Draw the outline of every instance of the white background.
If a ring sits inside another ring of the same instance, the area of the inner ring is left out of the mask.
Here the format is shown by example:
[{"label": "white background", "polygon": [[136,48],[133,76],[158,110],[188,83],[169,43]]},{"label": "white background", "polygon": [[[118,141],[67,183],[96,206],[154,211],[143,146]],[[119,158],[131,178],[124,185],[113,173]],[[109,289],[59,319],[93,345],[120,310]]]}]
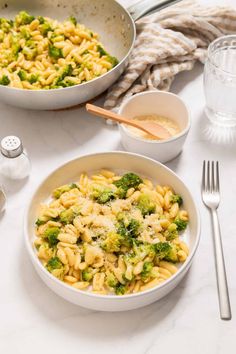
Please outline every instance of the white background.
[{"label": "white background", "polygon": [[[236,191],[236,143],[225,144],[207,128],[207,121],[203,112],[204,104],[202,73],[202,67],[199,63],[192,72],[184,73],[178,76],[172,87],[172,91],[179,94],[189,106],[192,114],[192,127],[182,154],[168,165],[182,178],[191,189],[199,207],[202,220],[201,242],[192,267],[187,276],[173,292],[161,301],[142,309],[124,313],[103,313],[86,310],[66,302],[49,290],[39,278],[32,267],[23,243],[22,225],[24,208],[33,191],[43,178],[61,164],[82,154],[102,151],[121,150],[120,138],[116,127],[109,127],[102,121],[87,115],[83,109],[75,109],[58,112],[35,112],[22,110],[0,104],[0,137],[11,134],[20,136],[31,157],[32,171],[29,179],[26,184],[19,183],[7,184],[8,204],[5,214],[0,217],[0,256],[1,267],[0,290],[0,354],[29,354],[34,353],[73,354],[77,353],[90,354],[94,353],[115,354],[125,353],[134,354],[174,353],[181,354],[226,354],[235,352],[236,317],[236,285],[235,281],[236,253],[235,199]],[[219,319],[218,304],[209,214],[201,202],[200,193],[202,159],[219,159],[221,167],[221,183],[222,197],[219,213],[222,230],[231,299],[233,318],[231,322],[224,322]],[[217,2],[236,4],[235,0]],[[129,5],[132,1],[121,1],[125,5]],[[207,2],[216,5],[216,0]]]}]

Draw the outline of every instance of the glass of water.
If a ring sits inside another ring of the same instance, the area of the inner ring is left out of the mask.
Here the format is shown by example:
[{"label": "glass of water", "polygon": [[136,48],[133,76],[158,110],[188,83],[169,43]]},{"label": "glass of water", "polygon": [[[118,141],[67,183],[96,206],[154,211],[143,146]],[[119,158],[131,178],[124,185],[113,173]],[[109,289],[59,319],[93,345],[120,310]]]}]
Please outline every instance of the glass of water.
[{"label": "glass of water", "polygon": [[205,111],[209,119],[216,124],[226,127],[231,127],[236,126],[236,35],[227,35],[217,39],[211,43],[208,49],[208,56],[204,70],[204,85],[206,101],[206,106]]}]

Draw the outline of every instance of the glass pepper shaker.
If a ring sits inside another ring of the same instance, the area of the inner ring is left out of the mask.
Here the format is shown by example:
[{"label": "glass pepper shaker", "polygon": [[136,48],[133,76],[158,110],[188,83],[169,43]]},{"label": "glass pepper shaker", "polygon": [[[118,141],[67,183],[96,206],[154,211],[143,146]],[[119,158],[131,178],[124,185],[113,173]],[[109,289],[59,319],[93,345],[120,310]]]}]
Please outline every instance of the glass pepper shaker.
[{"label": "glass pepper shaker", "polygon": [[29,159],[20,139],[15,136],[7,136],[2,139],[0,146],[0,153],[1,151],[0,160],[0,175],[6,178],[13,179],[22,179],[28,176],[30,172],[30,168],[31,168]]}]

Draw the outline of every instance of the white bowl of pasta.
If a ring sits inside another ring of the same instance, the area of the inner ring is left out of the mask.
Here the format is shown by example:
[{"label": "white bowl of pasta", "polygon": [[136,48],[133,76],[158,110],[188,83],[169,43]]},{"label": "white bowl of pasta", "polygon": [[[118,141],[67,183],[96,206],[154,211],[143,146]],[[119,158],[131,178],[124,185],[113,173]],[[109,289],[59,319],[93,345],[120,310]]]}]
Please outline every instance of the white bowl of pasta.
[{"label": "white bowl of pasta", "polygon": [[176,174],[160,163],[140,155],[123,152],[105,152],[80,157],[63,165],[47,177],[37,189],[31,199],[25,216],[24,229],[26,246],[35,269],[46,284],[58,295],[75,304],[91,309],[105,311],[123,311],[142,307],[160,299],[176,287],[189,269],[198,245],[200,234],[200,221],[198,211],[190,192]]}]

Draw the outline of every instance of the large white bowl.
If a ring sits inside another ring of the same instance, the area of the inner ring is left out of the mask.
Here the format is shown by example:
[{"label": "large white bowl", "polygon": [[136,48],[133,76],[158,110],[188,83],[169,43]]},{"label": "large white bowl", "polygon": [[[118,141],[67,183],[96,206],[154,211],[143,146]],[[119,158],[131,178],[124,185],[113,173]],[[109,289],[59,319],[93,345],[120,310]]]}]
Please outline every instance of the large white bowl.
[{"label": "large white bowl", "polygon": [[[166,167],[155,161],[137,154],[122,152],[104,152],[80,157],[67,163],[48,176],[36,190],[31,199],[25,215],[24,226],[25,241],[27,249],[34,267],[44,282],[57,294],[67,300],[75,304],[91,309],[105,311],[121,311],[135,309],[152,303],[160,299],[174,289],[187,272],[191,264],[199,242],[200,230],[200,224],[199,213],[189,190],[176,174]],[[186,261],[180,268],[176,274],[162,284],[144,292],[128,295],[121,296],[109,295],[99,295],[75,289],[59,280],[50,274],[43,266],[37,257],[33,244],[34,237],[34,225],[40,203],[46,200],[49,196],[54,188],[69,182],[77,180],[79,175],[85,171],[90,172],[102,168],[107,168],[121,172],[130,171],[145,176],[158,183],[172,186],[176,192],[182,196],[184,201],[184,207],[188,210],[190,218],[190,223],[184,235],[184,237],[190,248],[190,254]]]}]

